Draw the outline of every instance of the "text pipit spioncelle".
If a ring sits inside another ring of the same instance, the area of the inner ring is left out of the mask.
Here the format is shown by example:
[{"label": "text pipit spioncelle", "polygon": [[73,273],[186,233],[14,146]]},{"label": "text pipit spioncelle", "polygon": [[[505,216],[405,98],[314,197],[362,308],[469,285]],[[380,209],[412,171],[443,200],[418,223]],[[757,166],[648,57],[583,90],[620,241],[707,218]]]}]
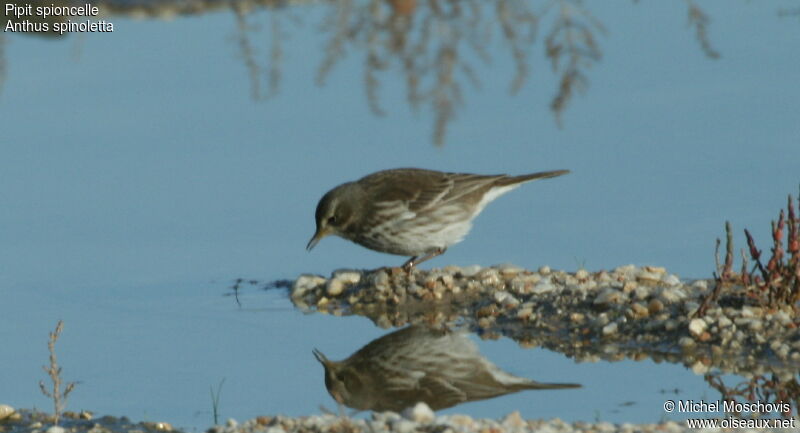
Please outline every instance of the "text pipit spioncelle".
[{"label": "text pipit spioncelle", "polygon": [[366,176],[356,181],[344,183],[327,192],[318,203],[315,215],[317,229],[306,247],[309,251],[325,236],[336,235],[376,251],[412,257],[402,266],[408,271],[418,264],[441,254],[450,246],[463,240],[471,228],[471,221],[494,199],[528,181],[559,176],[569,173],[569,170],[556,170],[517,176],[450,173],[411,168],[403,168],[380,171]]}]

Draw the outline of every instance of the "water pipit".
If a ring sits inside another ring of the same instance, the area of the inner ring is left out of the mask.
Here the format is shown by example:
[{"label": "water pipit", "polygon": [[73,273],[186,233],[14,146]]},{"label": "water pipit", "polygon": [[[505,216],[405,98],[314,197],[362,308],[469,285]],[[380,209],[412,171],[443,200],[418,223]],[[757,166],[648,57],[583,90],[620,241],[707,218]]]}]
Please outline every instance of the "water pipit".
[{"label": "water pipit", "polygon": [[380,171],[338,186],[326,193],[318,203],[315,215],[317,229],[306,247],[310,251],[324,236],[337,235],[373,250],[411,257],[402,267],[409,271],[418,264],[441,254],[450,246],[463,240],[471,228],[473,219],[494,199],[528,181],[559,176],[569,173],[569,170],[556,170],[517,176],[450,173],[412,168],[403,168]]}]

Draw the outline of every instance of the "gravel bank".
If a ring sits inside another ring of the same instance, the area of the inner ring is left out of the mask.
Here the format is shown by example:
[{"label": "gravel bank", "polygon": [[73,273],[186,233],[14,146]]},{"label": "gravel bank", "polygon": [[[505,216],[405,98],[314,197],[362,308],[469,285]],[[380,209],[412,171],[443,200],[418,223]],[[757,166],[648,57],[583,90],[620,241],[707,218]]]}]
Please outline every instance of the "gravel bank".
[{"label": "gravel bank", "polygon": [[339,315],[359,314],[368,317],[382,328],[397,327],[410,323],[444,324],[454,322],[465,324],[483,338],[509,337],[524,347],[541,346],[564,354],[579,361],[647,359],[685,364],[698,374],[716,371],[749,377],[773,373],[783,380],[791,380],[800,369],[800,320],[789,308],[769,310],[752,304],[742,287],[726,287],[718,305],[712,305],[702,317],[694,317],[703,299],[711,291],[712,281],[700,280],[687,282],[659,267],[622,266],[611,271],[590,272],[583,270],[572,273],[553,270],[545,266],[533,272],[509,264],[484,268],[475,266],[465,268],[449,267],[427,271],[416,270],[410,275],[396,268],[371,271],[338,270],[329,278],[313,275],[301,275],[292,285],[290,298],[299,309]]},{"label": "gravel bank", "polygon": [[[616,424],[605,422],[590,423],[584,422],[567,423],[559,419],[543,420],[523,420],[517,411],[499,419],[474,419],[466,415],[435,416],[428,408],[419,406],[402,414],[389,412],[372,414],[366,419],[360,419],[330,415],[318,415],[294,418],[279,416],[263,416],[240,423],[232,419],[222,426],[214,426],[208,429],[207,433],[411,433],[415,432],[434,433],[606,433],[618,432],[631,433],[637,432],[646,433],[711,432],[731,431],[718,428],[687,428],[685,422],[668,421],[654,424]],[[126,418],[105,417],[94,420],[66,419],[62,421],[63,428],[53,428],[41,420],[43,415],[22,410],[14,420],[0,420],[0,431],[11,433],[62,433],[66,432],[83,433],[138,433],[179,432],[166,423],[134,423]],[[737,428],[736,432],[765,431],[797,431],[797,429],[759,428]]]}]

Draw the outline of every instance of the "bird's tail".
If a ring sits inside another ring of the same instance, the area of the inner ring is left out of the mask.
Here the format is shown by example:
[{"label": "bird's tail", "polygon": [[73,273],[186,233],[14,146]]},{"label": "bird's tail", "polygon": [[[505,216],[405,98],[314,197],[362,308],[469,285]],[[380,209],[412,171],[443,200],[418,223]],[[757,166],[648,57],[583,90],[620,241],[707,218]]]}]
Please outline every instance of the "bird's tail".
[{"label": "bird's tail", "polygon": [[583,386],[579,384],[565,383],[542,383],[530,380],[525,383],[519,385],[520,389],[529,390],[561,389],[579,388]]},{"label": "bird's tail", "polygon": [[496,181],[495,185],[500,186],[511,185],[534,180],[555,177],[570,173],[570,170],[554,170],[552,171],[547,171],[517,176],[508,176],[501,178]]}]

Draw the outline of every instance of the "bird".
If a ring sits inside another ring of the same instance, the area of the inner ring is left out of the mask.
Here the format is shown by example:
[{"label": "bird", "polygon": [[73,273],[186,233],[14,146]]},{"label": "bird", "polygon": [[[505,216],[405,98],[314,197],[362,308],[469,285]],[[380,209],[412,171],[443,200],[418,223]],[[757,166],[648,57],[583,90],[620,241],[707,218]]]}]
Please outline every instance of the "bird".
[{"label": "bird", "polygon": [[569,170],[546,171],[517,176],[452,173],[416,168],[399,168],[375,172],[355,181],[344,183],[328,191],[318,202],[315,213],[316,230],[306,247],[310,252],[323,237],[336,235],[373,250],[396,255],[411,256],[401,267],[410,272],[414,266],[444,253],[448,247],[463,240],[471,229],[472,221],[490,202],[526,182],[568,174]]},{"label": "bird", "polygon": [[340,404],[358,410],[389,411],[399,412],[420,402],[424,402],[433,410],[448,408],[464,402],[486,399],[526,390],[564,389],[582,387],[572,383],[541,383],[505,372],[480,354],[474,342],[470,340],[465,330],[452,331],[432,328],[426,325],[417,324],[392,332],[369,343],[343,361],[330,361],[320,350],[314,349],[313,354],[324,368],[325,385],[330,395]]}]

